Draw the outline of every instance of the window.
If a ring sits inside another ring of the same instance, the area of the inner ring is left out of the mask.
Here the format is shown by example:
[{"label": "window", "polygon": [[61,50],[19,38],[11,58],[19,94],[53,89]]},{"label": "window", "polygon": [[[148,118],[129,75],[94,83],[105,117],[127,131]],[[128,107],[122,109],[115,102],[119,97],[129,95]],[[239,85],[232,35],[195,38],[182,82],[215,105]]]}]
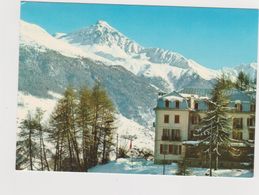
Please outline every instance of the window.
[{"label": "window", "polygon": [[178,129],[172,129],[171,132],[171,136],[170,140],[173,141],[180,141],[181,139],[180,134],[180,130]]},{"label": "window", "polygon": [[236,111],[241,112],[242,112],[242,104],[240,103],[236,103],[235,106]]},{"label": "window", "polygon": [[162,137],[162,141],[170,140],[169,139],[170,135],[169,137],[170,133],[169,135],[170,131],[169,129],[163,129]]},{"label": "window", "polygon": [[180,122],[180,116],[179,115],[175,115],[175,121],[173,121],[177,124],[181,123]]},{"label": "window", "polygon": [[169,148],[169,154],[180,155],[182,151],[181,145],[171,145],[170,143]]},{"label": "window", "polygon": [[255,104],[251,104],[250,107],[250,112],[255,112]]},{"label": "window", "polygon": [[250,127],[254,127],[255,125],[255,118],[247,118],[247,126]]},{"label": "window", "polygon": [[168,154],[168,145],[166,144],[160,144],[160,154]]},{"label": "window", "polygon": [[169,108],[169,101],[167,100],[165,100],[165,107],[168,108]]},{"label": "window", "polygon": [[198,110],[199,109],[199,105],[198,102],[195,102],[194,108],[196,109],[194,110]]},{"label": "window", "polygon": [[240,131],[233,131],[233,135],[232,133],[233,137],[233,139],[240,140],[242,140],[243,136],[242,132]]},{"label": "window", "polygon": [[180,102],[177,100],[175,102],[175,108],[178,109],[179,109]]},{"label": "window", "polygon": [[192,115],[191,121],[192,119],[192,124],[198,124],[200,120],[200,119],[199,115]]},{"label": "window", "polygon": [[233,121],[233,128],[236,129],[242,129],[243,127],[243,118],[234,118]]},{"label": "window", "polygon": [[249,134],[249,140],[254,140],[254,132],[250,131]]},{"label": "window", "polygon": [[169,123],[169,115],[164,115],[164,123]]},{"label": "window", "polygon": [[169,154],[173,154],[173,145],[170,144],[169,147]]}]

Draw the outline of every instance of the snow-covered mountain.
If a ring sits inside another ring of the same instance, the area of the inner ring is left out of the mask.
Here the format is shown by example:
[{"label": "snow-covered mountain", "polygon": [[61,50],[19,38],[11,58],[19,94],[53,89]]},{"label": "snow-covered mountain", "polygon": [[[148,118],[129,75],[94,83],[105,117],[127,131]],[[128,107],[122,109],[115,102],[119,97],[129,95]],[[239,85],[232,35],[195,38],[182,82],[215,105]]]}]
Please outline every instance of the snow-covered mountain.
[{"label": "snow-covered mountain", "polygon": [[[146,48],[132,40],[111,26],[106,22],[100,20],[95,24],[70,33],[56,33],[54,37],[50,35],[42,28],[36,25],[21,21],[21,44],[33,45],[41,49],[46,48],[57,51],[64,55],[72,57],[85,57],[96,61],[100,61],[109,66],[112,65],[118,65],[122,66],[136,75],[145,77],[149,79],[153,86],[168,91],[175,89],[181,88],[190,84],[189,80],[197,80],[196,84],[205,81],[205,85],[210,85],[212,80],[218,76],[223,72],[233,78],[238,74],[239,67],[233,69],[225,68],[222,70],[213,70],[203,66],[191,59],[189,59],[178,53],[158,48]],[[254,75],[254,70],[257,68],[255,63],[250,69],[246,69],[251,65],[243,65],[242,69],[250,75]],[[179,88],[179,81],[181,81],[181,85]]]},{"label": "snow-covered mountain", "polygon": [[101,20],[96,23],[96,24],[86,28],[84,28],[78,31],[67,34],[60,37],[58,37],[67,40],[69,43],[74,44],[78,46],[83,46],[83,48],[88,46],[99,47],[104,47],[101,49],[107,49],[111,51],[117,51],[119,55],[123,55],[123,52],[130,55],[139,53],[142,49],[140,45],[135,42],[131,40],[121,33],[112,27],[106,22]]},{"label": "snow-covered mountain", "polygon": [[246,73],[248,75],[253,79],[256,78],[257,72],[257,63],[251,63],[249,64],[242,64],[237,66],[233,68],[223,68],[221,71],[225,74],[229,76],[232,80],[235,80],[238,75],[239,72],[242,71]]},{"label": "snow-covered mountain", "polygon": [[172,83],[172,74],[174,79],[180,79],[181,76],[186,74],[201,77],[201,79],[210,80],[216,77],[218,73],[217,71],[209,69],[200,65],[193,60],[188,59],[178,53],[158,48],[145,48],[112,27],[106,21],[98,21],[95,25],[61,36],[55,36],[58,38],[83,50],[88,53],[91,53],[107,59],[109,65],[122,65],[128,70],[137,75],[142,75],[146,77],[158,77],[162,79],[170,90],[176,87]]},{"label": "snow-covered mountain", "polygon": [[106,88],[117,109],[119,118],[118,122],[119,126],[124,127],[121,131],[125,133],[133,130],[141,133],[140,137],[150,139],[143,142],[148,143],[154,138],[148,132],[151,128],[154,117],[153,109],[156,104],[157,93],[160,91],[168,92],[175,89],[180,89],[185,87],[206,88],[211,87],[216,77],[223,72],[234,78],[241,69],[253,77],[258,66],[254,63],[246,65],[241,65],[234,68],[225,68],[221,70],[213,70],[203,66],[191,59],[189,59],[178,53],[158,48],[145,48],[127,37],[104,21],[99,21],[93,25],[71,33],[56,33],[54,37],[42,28],[36,25],[21,21],[20,36],[19,81],[19,90],[22,92],[28,92],[38,102],[42,102],[42,99],[56,99],[48,92],[51,91],[60,95],[68,85],[72,85],[77,88],[87,85],[91,87],[97,79]]},{"label": "snow-covered mountain", "polygon": [[106,60],[94,54],[84,52],[79,48],[67,43],[52,36],[49,33],[39,26],[34,24],[28,23],[24,21],[21,20],[20,25],[20,46],[29,46],[43,52],[47,49],[53,50],[58,52],[65,56],[77,58],[79,57],[83,57],[92,58],[98,60]]}]

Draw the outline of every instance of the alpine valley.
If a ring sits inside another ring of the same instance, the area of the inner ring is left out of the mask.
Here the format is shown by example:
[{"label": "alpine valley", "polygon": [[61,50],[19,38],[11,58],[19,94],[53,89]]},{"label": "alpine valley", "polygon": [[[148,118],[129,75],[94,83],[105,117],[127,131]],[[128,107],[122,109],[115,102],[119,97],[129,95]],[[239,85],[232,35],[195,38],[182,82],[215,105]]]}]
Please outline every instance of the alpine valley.
[{"label": "alpine valley", "polygon": [[223,72],[232,78],[235,78],[241,69],[252,77],[256,77],[257,64],[255,63],[238,65],[234,68],[224,68],[221,70],[213,70],[203,66],[191,59],[189,59],[178,53],[158,48],[146,48],[126,36],[112,27],[106,21],[99,21],[95,24],[77,31],[66,34],[62,33],[58,33],[51,35],[42,28],[36,25],[21,21],[20,26],[20,46],[19,69],[18,117],[19,120],[26,116],[27,111],[40,107],[44,110],[46,110],[45,117],[48,117],[56,102],[67,86],[71,85],[77,89],[83,86],[93,87],[95,81],[99,81],[106,90],[113,101],[117,111],[117,125],[119,134],[133,134],[137,135],[137,139],[135,143],[138,147],[146,147],[153,150],[153,145],[154,133],[152,127],[154,120],[154,113],[153,109],[155,106],[158,92],[167,92],[184,88],[208,88],[212,87],[215,78]]}]

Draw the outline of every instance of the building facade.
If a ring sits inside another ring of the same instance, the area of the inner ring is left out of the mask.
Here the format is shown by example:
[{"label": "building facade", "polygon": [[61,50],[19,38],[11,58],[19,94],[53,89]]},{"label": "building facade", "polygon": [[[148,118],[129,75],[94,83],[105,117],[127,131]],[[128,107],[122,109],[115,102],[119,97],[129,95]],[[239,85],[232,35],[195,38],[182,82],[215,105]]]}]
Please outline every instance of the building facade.
[{"label": "building facade", "polygon": [[[202,119],[208,110],[208,106],[207,101],[210,97],[210,89],[184,89],[180,91],[176,91],[166,94],[160,93],[157,100],[157,105],[154,109],[156,118],[154,123],[155,131],[155,140],[154,157],[155,163],[166,163],[182,161],[185,157],[188,143],[195,142],[197,138],[194,135],[195,129],[197,129]],[[254,92],[252,95],[238,90],[231,90],[227,92],[230,99],[228,107],[230,108],[228,115],[232,120],[232,130],[230,133],[231,137],[236,140],[240,140],[240,143],[245,141],[254,142],[255,126],[255,103]]]}]

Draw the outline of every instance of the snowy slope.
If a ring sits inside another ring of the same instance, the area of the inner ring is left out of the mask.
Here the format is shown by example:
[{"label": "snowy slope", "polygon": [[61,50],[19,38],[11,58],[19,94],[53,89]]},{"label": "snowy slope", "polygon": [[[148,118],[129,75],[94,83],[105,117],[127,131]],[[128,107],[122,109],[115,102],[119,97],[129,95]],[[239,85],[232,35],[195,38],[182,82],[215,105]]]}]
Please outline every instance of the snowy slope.
[{"label": "snowy slope", "polygon": [[188,87],[192,80],[201,80],[197,83],[202,83],[202,80],[209,81],[216,78],[223,72],[233,78],[237,75],[240,70],[243,70],[250,75],[254,75],[255,69],[257,68],[255,63],[248,65],[241,65],[234,68],[225,68],[221,70],[213,70],[203,66],[191,59],[188,59],[179,53],[159,48],[145,48],[129,38],[114,28],[104,21],[99,21],[95,24],[77,31],[65,34],[66,33],[56,33],[53,37],[40,27],[36,25],[21,21],[21,36],[20,34],[21,45],[27,45],[32,46],[42,51],[46,48],[59,52],[63,55],[74,57],[84,57],[103,62],[106,66],[117,65],[122,66],[131,72],[138,76],[150,79],[152,85],[157,88],[161,88],[161,86],[169,91],[176,89],[178,89],[179,80],[182,87],[187,85]]},{"label": "snowy slope", "polygon": [[182,78],[187,76],[197,78],[197,76],[205,80],[209,80],[214,79],[223,72],[232,78],[236,77],[239,71],[242,70],[253,77],[257,68],[257,64],[253,63],[246,65],[240,65],[234,68],[224,68],[221,70],[213,70],[203,66],[191,59],[187,59],[181,54],[171,51],[158,48],[145,48],[129,38],[114,28],[104,21],[99,21],[95,24],[77,31],[65,34],[66,33],[56,33],[54,38],[43,29],[36,25],[21,21],[20,41],[21,45],[26,45],[33,46],[43,51],[46,48],[57,51],[64,55],[72,57],[86,57],[95,60],[101,61],[107,65],[120,65],[122,66],[136,75],[152,78],[158,78],[164,81],[169,89],[171,90],[175,89],[175,84],[176,80],[184,80]]},{"label": "snowy slope", "polygon": [[99,21],[94,25],[87,27],[75,32],[69,33],[63,36],[58,36],[58,38],[63,40],[70,44],[87,52],[96,54],[110,61],[109,65],[122,65],[128,70],[137,75],[143,75],[147,77],[157,77],[161,78],[167,82],[169,86],[173,86],[168,75],[174,75],[174,78],[178,79],[183,75],[188,72],[189,75],[196,74],[205,80],[209,80],[215,78],[219,72],[204,67],[193,61],[186,58],[178,53],[157,48],[145,48],[127,37],[117,30],[112,27],[104,21]]},{"label": "snowy slope", "polygon": [[253,79],[256,78],[257,64],[257,63],[253,62],[255,63],[246,64],[242,64],[237,66],[233,68],[224,68],[220,71],[223,73],[227,75],[233,80],[235,80],[238,75],[239,72],[242,71],[248,75]]},{"label": "snowy slope", "polygon": [[[137,139],[133,142],[133,146],[139,148],[144,148],[149,149],[153,151],[154,143],[154,132],[140,125],[132,120],[128,119],[119,113],[116,117],[115,127],[117,127],[117,132],[116,132],[119,136],[119,145],[124,146],[122,147],[129,148],[129,141],[124,139],[122,135],[136,135]],[[62,96],[53,92],[48,93],[54,98],[50,99],[44,98],[39,98],[25,93],[20,91],[18,94],[18,98],[17,121],[18,125],[21,120],[26,118],[28,111],[34,113],[37,107],[45,111],[43,118],[43,122],[47,122],[52,112],[53,111],[58,100]]]},{"label": "snowy slope", "polygon": [[139,52],[142,48],[140,45],[133,41],[128,38],[118,31],[112,27],[106,22],[101,20],[96,23],[96,24],[86,28],[84,28],[78,31],[70,33],[59,38],[66,40],[70,43],[77,45],[86,46],[93,46],[98,48],[99,46],[104,52],[106,48],[107,49],[111,52],[115,52],[120,55],[122,56],[126,54],[130,54],[139,53]]},{"label": "snowy slope", "polygon": [[74,46],[63,41],[55,38],[51,36],[51,35],[38,25],[32,24],[26,22],[21,20],[20,23],[20,46],[30,46],[38,49],[44,52],[46,48],[52,50],[56,51],[62,54],[63,55],[70,57],[86,57],[98,60],[106,60],[102,58],[93,54],[91,54],[84,52],[79,48],[75,47]]},{"label": "snowy slope", "polygon": [[128,149],[129,147],[129,142],[128,140],[124,140],[121,136],[126,135],[132,135],[132,136],[136,135],[137,139],[133,141],[133,147],[135,146],[138,148],[145,148],[149,149],[153,151],[154,147],[154,131],[152,131],[152,130],[140,125],[132,120],[128,119],[125,117],[121,115],[117,115],[117,121],[115,125],[117,128],[118,126],[118,130],[117,132],[120,138],[121,145],[126,146]]}]

